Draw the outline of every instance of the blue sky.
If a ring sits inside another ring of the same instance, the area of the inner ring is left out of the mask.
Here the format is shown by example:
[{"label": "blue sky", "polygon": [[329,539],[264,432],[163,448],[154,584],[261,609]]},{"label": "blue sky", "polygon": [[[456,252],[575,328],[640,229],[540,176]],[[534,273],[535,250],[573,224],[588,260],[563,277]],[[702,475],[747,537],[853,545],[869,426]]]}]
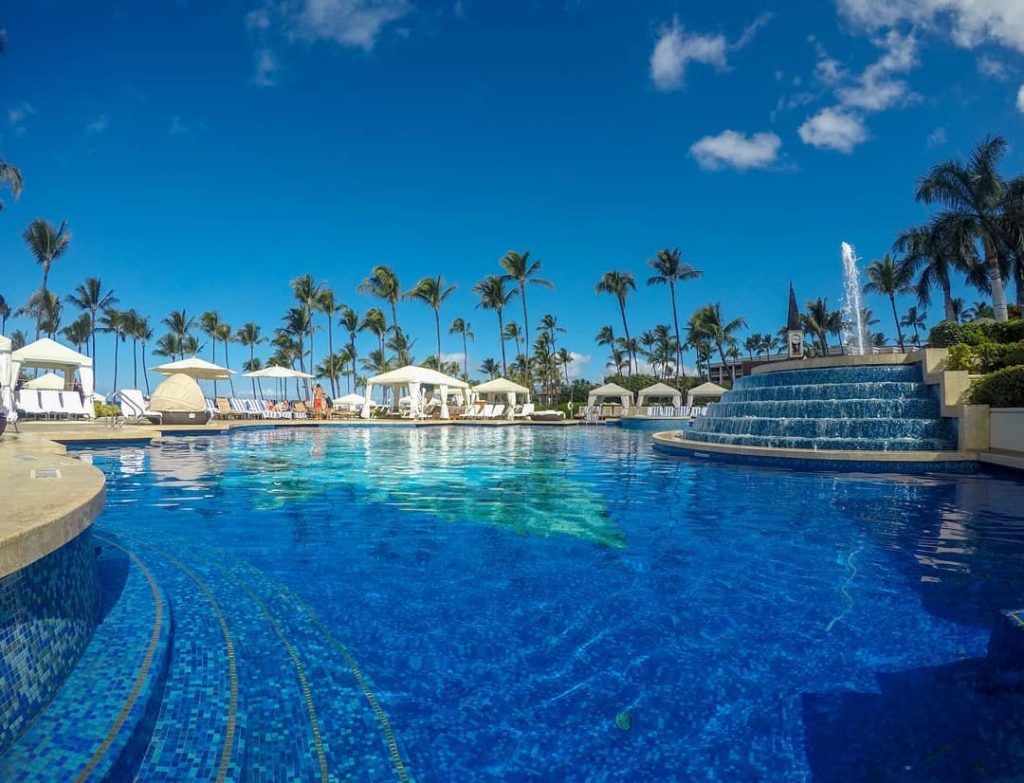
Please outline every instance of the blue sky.
[{"label": "blue sky", "polygon": [[[470,363],[498,354],[495,316],[476,308],[471,288],[508,249],[531,250],[557,289],[530,291],[531,320],[553,311],[569,332],[561,339],[581,357],[576,369],[589,378],[601,375],[605,356],[592,340],[600,325],[620,323],[613,299],[593,295],[594,282],[608,268],[631,270],[642,283],[628,305],[634,333],[670,319],[666,289],[645,287],[646,261],[660,247],[677,246],[706,276],[681,290],[682,317],[704,302],[721,301],[727,316],[745,316],[754,331],[775,330],[784,316],[788,282],[793,279],[799,299],[841,296],[840,241],[850,241],[866,261],[888,250],[895,232],[927,216],[912,198],[915,179],[938,159],[962,155],[989,132],[1008,137],[1007,174],[1024,170],[1024,3],[1019,0],[840,0],[833,2],[631,3],[577,0],[499,4],[480,0],[286,0],[282,2],[70,3],[44,0],[7,6],[0,27],[6,28],[7,56],[0,60],[0,156],[24,171],[25,192],[0,215],[0,293],[17,306],[39,285],[39,272],[19,236],[32,217],[69,221],[74,240],[50,276],[52,289],[65,293],[88,274],[100,274],[122,302],[159,321],[170,309],[216,310],[234,326],[253,319],[270,332],[290,303],[289,279],[309,271],[362,312],[373,303],[353,289],[375,263],[392,264],[406,285],[439,271],[460,287],[441,314],[468,318],[477,335]],[[418,338],[416,356],[433,352],[431,312],[412,302],[400,305],[401,324]],[[110,338],[101,337],[99,387],[109,381]],[[884,301],[870,302],[884,320]]]}]

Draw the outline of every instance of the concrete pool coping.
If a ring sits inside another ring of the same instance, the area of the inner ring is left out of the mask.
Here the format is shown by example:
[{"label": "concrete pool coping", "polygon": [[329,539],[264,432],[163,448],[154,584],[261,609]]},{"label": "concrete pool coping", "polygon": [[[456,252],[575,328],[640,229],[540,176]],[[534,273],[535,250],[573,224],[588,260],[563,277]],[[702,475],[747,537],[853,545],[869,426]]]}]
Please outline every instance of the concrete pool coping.
[{"label": "concrete pool coping", "polygon": [[105,505],[105,478],[101,471],[82,461],[66,454],[63,445],[30,433],[13,435],[7,433],[0,441],[0,496],[3,500],[3,513],[0,517],[0,578],[10,575],[60,548],[91,526]]},{"label": "concrete pool coping", "polygon": [[847,462],[854,463],[932,463],[977,462],[979,458],[978,452],[968,451],[885,451],[871,451],[777,448],[757,446],[741,446],[693,441],[680,438],[678,431],[652,433],[652,439],[655,445],[665,451],[687,455],[696,453],[768,459]]}]

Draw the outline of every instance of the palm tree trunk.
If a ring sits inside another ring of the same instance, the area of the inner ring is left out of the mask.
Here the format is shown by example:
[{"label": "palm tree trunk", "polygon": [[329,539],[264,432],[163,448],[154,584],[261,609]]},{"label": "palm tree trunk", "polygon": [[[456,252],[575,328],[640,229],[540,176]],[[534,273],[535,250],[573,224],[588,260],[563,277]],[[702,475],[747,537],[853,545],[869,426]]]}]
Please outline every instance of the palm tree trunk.
[{"label": "palm tree trunk", "polygon": [[503,376],[507,376],[507,370],[504,333],[502,311],[500,309],[496,310],[499,323],[499,340],[501,348]]},{"label": "palm tree trunk", "polygon": [[944,302],[944,320],[950,322],[956,321],[956,317],[953,300],[949,284],[948,283],[942,286],[942,290]]},{"label": "palm tree trunk", "polygon": [[[528,351],[530,346],[527,306],[525,287],[525,283],[520,280],[519,288],[522,301],[524,325],[525,343]],[[531,378],[530,372],[529,361],[524,361],[524,374],[527,386],[533,386],[530,382]]]},{"label": "palm tree trunk", "polygon": [[133,387],[138,389],[137,376],[137,341],[133,336],[133,353],[132,357],[133,365]]},{"label": "palm tree trunk", "polygon": [[145,341],[142,341],[141,351],[143,355],[143,373],[146,390],[147,397],[150,396],[150,387],[148,379],[148,371],[146,367],[146,362],[145,358],[146,354],[146,347],[147,345]]},{"label": "palm tree trunk", "polygon": [[440,373],[441,370],[441,338],[439,316],[439,310],[435,308],[435,327],[437,342],[437,368]]},{"label": "palm tree trunk", "polygon": [[992,242],[987,234],[982,237],[985,255],[985,260],[990,279],[992,303],[994,314],[994,319],[999,322],[1004,322],[1008,320],[1008,311],[1004,285],[999,265],[999,259]]},{"label": "palm tree trunk", "polygon": [[464,329],[462,333],[464,348],[464,354],[463,371],[468,379],[468,347],[466,334]]},{"label": "palm tree trunk", "polygon": [[[332,313],[327,313],[328,329],[329,355],[334,356],[333,343],[333,320]],[[332,377],[331,380],[331,385],[332,397],[338,396],[336,379]]]},{"label": "palm tree trunk", "polygon": [[676,345],[676,358],[677,362],[676,369],[676,377],[677,381],[682,377],[686,377],[682,367],[682,342],[681,344],[676,300],[674,286],[674,282],[670,282],[670,289],[673,317]]},{"label": "palm tree trunk", "polygon": [[50,264],[48,261],[44,261],[42,265],[42,283],[41,290],[45,293],[48,289],[48,277],[50,269]]},{"label": "palm tree trunk", "polygon": [[[625,304],[624,300],[619,300],[621,316],[623,323],[625,335],[627,343],[627,356],[631,357],[633,364],[636,364],[636,356],[632,349],[632,343],[628,327],[625,310]],[[632,376],[632,367],[628,375]]]},{"label": "palm tree trunk", "polygon": [[901,352],[905,351],[903,335],[899,321],[894,295],[890,295],[890,301],[898,338],[898,344]]},{"label": "palm tree trunk", "polygon": [[119,345],[119,335],[116,331],[114,332],[115,338],[114,367],[113,383],[114,391],[117,392],[118,359]]},{"label": "palm tree trunk", "polygon": [[[216,364],[216,346],[217,340],[211,334],[212,354],[212,358],[211,360],[213,364]],[[217,385],[217,381],[215,378],[213,381],[214,396],[215,398],[219,395],[217,393],[218,389]]]},{"label": "palm tree trunk", "polygon": [[[228,354],[228,341],[226,338],[224,341],[224,345],[225,367],[230,371],[230,364]],[[235,391],[233,385],[233,379],[229,372],[228,380],[229,378],[229,385],[231,392],[232,396],[235,396]]]}]

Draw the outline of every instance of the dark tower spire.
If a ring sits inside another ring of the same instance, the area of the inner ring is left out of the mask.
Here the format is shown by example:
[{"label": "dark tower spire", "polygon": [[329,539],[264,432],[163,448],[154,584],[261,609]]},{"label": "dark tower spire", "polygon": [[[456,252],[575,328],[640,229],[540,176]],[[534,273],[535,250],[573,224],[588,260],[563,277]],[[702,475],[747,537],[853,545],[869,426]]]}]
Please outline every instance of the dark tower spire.
[{"label": "dark tower spire", "polygon": [[789,294],[789,299],[787,325],[787,331],[802,331],[800,315],[796,300],[792,283],[790,283]]}]

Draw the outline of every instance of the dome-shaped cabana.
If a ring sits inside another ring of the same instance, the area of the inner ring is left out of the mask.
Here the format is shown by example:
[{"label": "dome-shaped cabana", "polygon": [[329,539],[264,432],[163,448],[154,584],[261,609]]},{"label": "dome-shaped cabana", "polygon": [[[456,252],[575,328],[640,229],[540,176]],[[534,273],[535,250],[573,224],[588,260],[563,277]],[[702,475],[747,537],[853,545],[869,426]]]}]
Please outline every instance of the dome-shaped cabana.
[{"label": "dome-shaped cabana", "polygon": [[167,424],[204,424],[209,420],[209,416],[203,394],[196,380],[183,373],[177,373],[170,376],[155,389],[150,400],[149,409],[162,414],[162,423]]}]

